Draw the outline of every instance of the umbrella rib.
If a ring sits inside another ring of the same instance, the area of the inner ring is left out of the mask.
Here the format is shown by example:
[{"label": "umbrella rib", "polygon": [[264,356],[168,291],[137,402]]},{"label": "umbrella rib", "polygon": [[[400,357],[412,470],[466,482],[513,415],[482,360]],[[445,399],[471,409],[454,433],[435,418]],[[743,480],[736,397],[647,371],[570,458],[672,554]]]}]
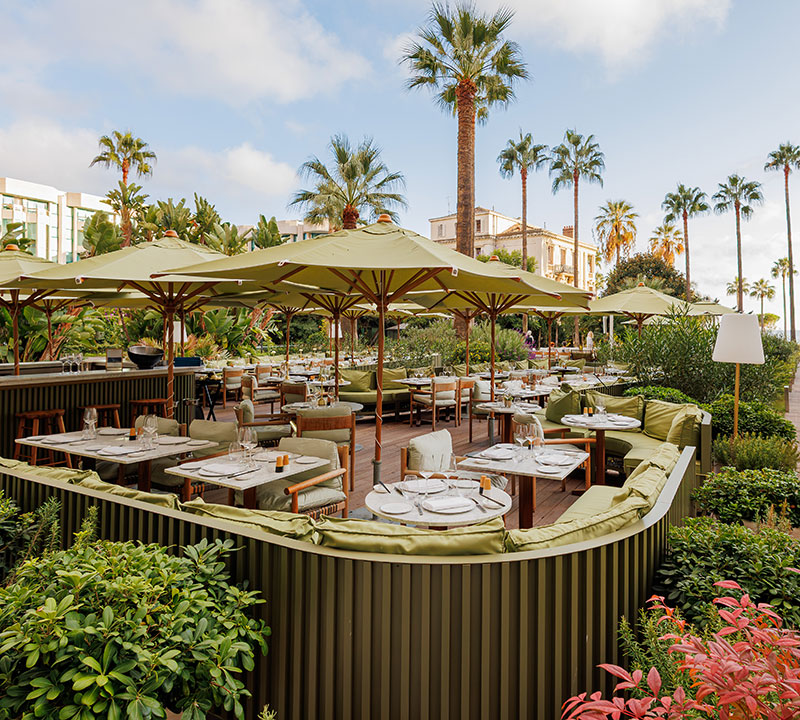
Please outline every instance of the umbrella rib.
[{"label": "umbrella rib", "polygon": [[394,301],[398,297],[407,293],[414,289],[429,279],[437,276],[442,270],[439,268],[420,271],[414,276],[407,281],[399,288],[391,294],[390,302]]}]

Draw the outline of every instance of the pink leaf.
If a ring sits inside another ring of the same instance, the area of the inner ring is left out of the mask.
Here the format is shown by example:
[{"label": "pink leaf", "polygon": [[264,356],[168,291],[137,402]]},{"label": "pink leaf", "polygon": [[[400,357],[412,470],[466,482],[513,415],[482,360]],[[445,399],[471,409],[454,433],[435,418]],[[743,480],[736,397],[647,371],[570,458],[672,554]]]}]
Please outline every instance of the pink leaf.
[{"label": "pink leaf", "polygon": [[652,667],[648,673],[647,679],[648,683],[648,686],[653,694],[653,695],[657,696],[661,688],[662,684],[660,676],[656,668]]}]

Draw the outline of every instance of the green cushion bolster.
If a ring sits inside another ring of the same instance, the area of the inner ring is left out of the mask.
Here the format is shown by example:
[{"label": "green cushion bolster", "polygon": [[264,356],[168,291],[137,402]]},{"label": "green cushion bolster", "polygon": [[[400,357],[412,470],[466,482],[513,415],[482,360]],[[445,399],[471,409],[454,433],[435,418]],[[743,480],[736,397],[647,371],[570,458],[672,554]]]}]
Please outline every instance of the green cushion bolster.
[{"label": "green cushion bolster", "polygon": [[[177,436],[179,433],[179,424],[177,420],[167,418],[157,417],[157,433],[160,435],[166,435]],[[137,416],[134,425],[136,429],[143,427],[145,418],[145,416]]]},{"label": "green cushion bolster", "polygon": [[508,532],[506,543],[508,551],[529,551],[561,546],[593,539],[612,533],[638,520],[650,507],[648,502],[637,496],[631,496],[615,504],[607,511],[593,516],[576,518],[565,522],[560,522],[547,526],[522,530],[512,530]]},{"label": "green cushion bolster", "polygon": [[227,505],[207,504],[202,499],[198,498],[189,502],[180,504],[180,509],[196,515],[234,522],[261,529],[270,534],[278,535],[295,539],[314,542],[314,522],[306,515],[274,511],[254,510],[234,507]]},{"label": "green cushion bolster", "polygon": [[645,404],[645,413],[643,430],[645,434],[660,440],[666,440],[674,418],[679,412],[684,405],[657,400],[647,400]]},{"label": "green cushion bolster", "polygon": [[599,402],[604,403],[607,412],[627,416],[641,421],[644,413],[644,400],[642,396],[624,397],[620,397],[612,396],[592,390],[587,390],[585,394],[585,403],[587,407],[596,408]]},{"label": "green cushion bolster", "polygon": [[383,373],[383,389],[407,389],[407,387],[401,383],[395,382],[396,380],[406,378],[407,374],[406,368],[402,367],[391,369],[384,368]]},{"label": "green cushion bolster", "polygon": [[[340,390],[339,397],[340,400],[346,402],[357,402],[363,404],[373,404],[377,402],[377,391],[352,391],[348,389]],[[388,394],[384,393],[384,399]]]},{"label": "green cushion bolster", "polygon": [[[256,491],[256,503],[259,510],[289,512],[291,508],[291,497],[284,492],[285,488],[326,471],[325,467],[295,475],[286,480],[278,480],[259,486]],[[344,501],[346,497],[344,492],[320,485],[316,485],[298,493],[298,508],[301,513],[305,511],[329,505],[337,504]]]},{"label": "green cushion bolster", "polygon": [[625,493],[624,497],[617,498],[621,489],[611,486],[596,485],[591,487],[581,496],[557,519],[557,523],[568,521],[573,519],[597,515],[607,511],[618,501],[625,500],[630,493]]},{"label": "green cushion bolster", "polygon": [[285,437],[290,437],[293,431],[291,426],[287,424],[276,425],[256,426],[257,435],[259,442],[276,440]]},{"label": "green cushion bolster", "polygon": [[678,412],[673,419],[666,438],[667,441],[681,448],[688,446],[697,446],[699,441],[700,426],[702,419],[702,412],[694,405],[684,405]]},{"label": "green cushion bolster", "polygon": [[88,489],[106,492],[110,494],[123,497],[172,509],[178,509],[179,505],[177,496],[172,494],[160,494],[144,492],[135,489],[107,483],[99,479],[95,473],[91,473],[90,475],[75,484]]},{"label": "green cushion bolster", "polygon": [[466,364],[457,364],[453,366],[453,371],[456,377],[466,377],[467,375]]},{"label": "green cushion bolster", "polygon": [[504,525],[502,517],[477,525],[440,531],[370,521],[346,520],[325,516],[316,523],[320,545],[353,551],[410,555],[426,555],[430,556],[498,554],[503,552]]},{"label": "green cushion bolster", "polygon": [[626,481],[624,487],[628,489],[632,495],[636,495],[648,501],[652,507],[655,503],[668,478],[668,474],[658,467],[650,466],[644,471],[633,478]]},{"label": "green cushion bolster", "polygon": [[579,414],[581,411],[581,395],[577,392],[571,390],[567,391],[558,389],[551,392],[545,411],[545,416],[548,420],[558,423],[564,415],[571,414]]},{"label": "green cushion bolster", "polygon": [[[661,443],[656,446],[641,444],[635,447],[624,456],[623,469],[628,477],[642,464],[648,466],[653,465],[669,473],[674,467],[680,454],[676,446],[669,443]],[[640,437],[655,443],[660,442],[642,435]]]}]

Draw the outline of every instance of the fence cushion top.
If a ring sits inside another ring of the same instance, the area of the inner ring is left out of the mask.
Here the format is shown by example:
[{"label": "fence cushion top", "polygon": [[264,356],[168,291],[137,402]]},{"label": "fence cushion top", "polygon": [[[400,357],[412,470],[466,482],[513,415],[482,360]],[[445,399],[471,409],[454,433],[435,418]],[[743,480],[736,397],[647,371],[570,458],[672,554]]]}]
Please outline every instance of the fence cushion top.
[{"label": "fence cushion top", "polygon": [[0,468],[24,470],[28,474],[41,478],[68,483],[77,483],[81,480],[91,475],[96,475],[90,470],[85,470],[73,469],[62,467],[32,466],[23,461],[5,458],[0,457]]},{"label": "fence cushion top", "polygon": [[[607,395],[593,390],[586,390],[585,397],[586,406],[595,409],[599,403],[604,404],[607,412],[622,415],[633,418],[641,422],[644,412],[644,400],[642,396],[624,397],[619,397]],[[639,428],[634,428],[635,431],[639,431]]]},{"label": "fence cushion top", "polygon": [[277,511],[268,511],[247,509],[224,505],[205,503],[200,497],[180,505],[180,509],[192,514],[240,523],[261,529],[268,533],[305,541],[314,541],[314,523],[310,516]]},{"label": "fence cushion top", "polygon": [[642,472],[626,482],[623,488],[630,491],[631,496],[636,495],[648,501],[652,507],[655,503],[666,482],[668,476],[664,471],[654,465],[651,465]]},{"label": "fence cushion top", "polygon": [[674,416],[670,427],[666,437],[667,442],[673,443],[681,448],[692,445],[697,446],[702,418],[702,412],[696,405],[684,405]]},{"label": "fence cushion top", "polygon": [[134,500],[172,509],[179,509],[179,503],[176,495],[172,493],[156,493],[140,491],[136,489],[108,483],[103,481],[94,473],[90,473],[87,477],[73,484],[89,489],[104,492]]},{"label": "fence cushion top", "polygon": [[369,370],[365,371],[353,369],[344,369],[339,371],[341,379],[349,381],[351,385],[347,386],[348,392],[367,392],[375,389],[375,373]]},{"label": "fence cushion top", "polygon": [[651,437],[661,440],[666,440],[674,418],[685,405],[657,400],[647,400],[646,403],[643,432]]},{"label": "fence cushion top", "polygon": [[430,556],[498,554],[503,552],[503,543],[505,532],[502,517],[477,525],[440,531],[362,520],[345,520],[326,516],[315,522],[320,545],[351,551]]}]

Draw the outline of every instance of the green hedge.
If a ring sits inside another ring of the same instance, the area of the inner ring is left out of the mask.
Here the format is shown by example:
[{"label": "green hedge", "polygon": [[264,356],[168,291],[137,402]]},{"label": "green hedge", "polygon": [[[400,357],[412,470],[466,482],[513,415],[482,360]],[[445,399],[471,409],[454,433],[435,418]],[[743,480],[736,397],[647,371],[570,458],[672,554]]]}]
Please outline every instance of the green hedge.
[{"label": "green hedge", "polygon": [[795,442],[780,436],[764,436],[746,433],[735,438],[724,436],[719,436],[713,441],[712,449],[714,460],[721,466],[729,466],[739,470],[767,468],[787,472],[794,472],[800,460]]},{"label": "green hedge", "polygon": [[[739,408],[739,433],[749,433],[767,436],[778,436],[793,440],[796,436],[796,430],[793,424],[769,405],[763,402],[755,401],[740,401]],[[732,395],[723,395],[718,399],[701,407],[712,415],[712,429],[715,437],[720,435],[729,436],[733,435],[733,417],[734,399]]]},{"label": "green hedge", "polygon": [[630,388],[624,392],[624,396],[642,396],[646,399],[654,399],[681,404],[697,404],[695,400],[682,391],[675,388],[652,385]]}]

